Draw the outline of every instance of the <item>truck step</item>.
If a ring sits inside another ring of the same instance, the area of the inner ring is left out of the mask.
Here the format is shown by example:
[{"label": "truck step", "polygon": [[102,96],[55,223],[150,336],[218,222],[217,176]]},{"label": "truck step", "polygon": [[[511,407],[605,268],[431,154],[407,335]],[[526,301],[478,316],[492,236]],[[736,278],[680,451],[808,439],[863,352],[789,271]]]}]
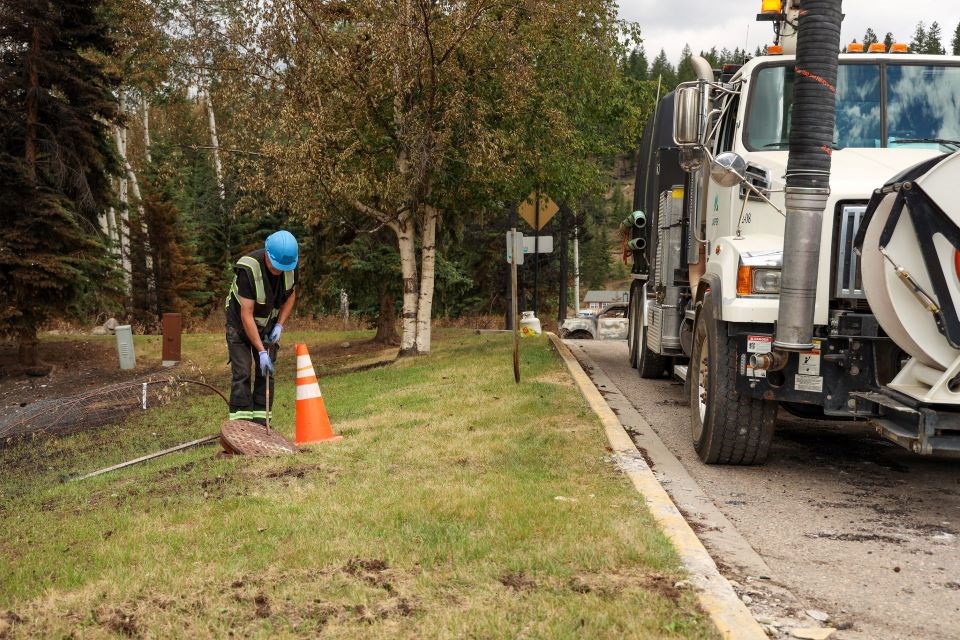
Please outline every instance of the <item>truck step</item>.
[{"label": "truck step", "polygon": [[674,365],[673,372],[675,376],[681,380],[686,381],[688,373],[688,365]]},{"label": "truck step", "polygon": [[886,408],[900,413],[909,414],[919,414],[917,410],[893,398],[882,393],[872,392],[851,392],[849,396],[877,404]]}]

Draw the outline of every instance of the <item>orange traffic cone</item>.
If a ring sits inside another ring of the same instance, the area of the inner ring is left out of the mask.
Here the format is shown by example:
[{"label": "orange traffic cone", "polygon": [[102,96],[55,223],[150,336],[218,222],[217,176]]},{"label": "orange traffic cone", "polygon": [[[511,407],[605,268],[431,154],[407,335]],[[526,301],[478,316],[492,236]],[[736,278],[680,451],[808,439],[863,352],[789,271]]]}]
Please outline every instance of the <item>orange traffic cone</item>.
[{"label": "orange traffic cone", "polygon": [[296,344],[297,365],[296,388],[296,443],[300,445],[341,440],[342,436],[333,435],[325,404],[307,348],[306,344]]}]

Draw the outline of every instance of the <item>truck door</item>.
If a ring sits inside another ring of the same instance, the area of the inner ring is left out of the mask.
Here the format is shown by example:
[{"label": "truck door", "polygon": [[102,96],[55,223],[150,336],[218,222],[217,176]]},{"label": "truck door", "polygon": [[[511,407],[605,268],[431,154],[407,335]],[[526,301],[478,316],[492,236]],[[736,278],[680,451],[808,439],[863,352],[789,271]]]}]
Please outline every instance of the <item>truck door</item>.
[{"label": "truck door", "polygon": [[[706,233],[706,238],[712,240],[719,237],[735,234],[736,222],[734,216],[739,218],[741,202],[739,198],[739,187],[720,187],[708,179],[706,187],[707,200]],[[715,154],[734,150],[736,137],[738,129],[737,122],[739,107],[739,96],[734,95],[726,97],[718,133],[714,149]]]}]

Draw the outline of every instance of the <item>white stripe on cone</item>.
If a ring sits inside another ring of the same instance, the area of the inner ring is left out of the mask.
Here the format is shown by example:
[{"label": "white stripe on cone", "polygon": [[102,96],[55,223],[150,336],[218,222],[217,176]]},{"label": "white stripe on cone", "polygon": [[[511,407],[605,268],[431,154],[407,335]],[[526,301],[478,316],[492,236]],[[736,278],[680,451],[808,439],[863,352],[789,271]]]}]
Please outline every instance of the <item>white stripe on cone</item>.
[{"label": "white stripe on cone", "polygon": [[317,398],[321,398],[322,394],[318,383],[315,382],[311,384],[299,385],[297,386],[296,399],[297,401]]},{"label": "white stripe on cone", "polygon": [[[309,384],[297,385],[296,401],[318,398],[322,398],[322,394],[318,383],[315,381]],[[297,356],[297,378],[315,378],[316,376],[309,354]]]}]

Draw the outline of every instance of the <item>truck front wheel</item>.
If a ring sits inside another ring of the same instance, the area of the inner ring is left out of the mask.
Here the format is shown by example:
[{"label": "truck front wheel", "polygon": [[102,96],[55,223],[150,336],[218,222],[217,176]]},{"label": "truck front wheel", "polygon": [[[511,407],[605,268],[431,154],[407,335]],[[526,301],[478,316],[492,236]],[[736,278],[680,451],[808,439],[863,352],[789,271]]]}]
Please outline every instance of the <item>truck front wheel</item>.
[{"label": "truck front wheel", "polygon": [[692,356],[689,368],[692,435],[695,449],[702,461],[709,464],[751,465],[764,463],[767,457],[774,429],[777,406],[776,402],[749,398],[736,391],[736,380],[738,363],[735,342],[726,335],[723,322],[715,319],[711,297],[708,293],[698,314],[693,340]]}]

